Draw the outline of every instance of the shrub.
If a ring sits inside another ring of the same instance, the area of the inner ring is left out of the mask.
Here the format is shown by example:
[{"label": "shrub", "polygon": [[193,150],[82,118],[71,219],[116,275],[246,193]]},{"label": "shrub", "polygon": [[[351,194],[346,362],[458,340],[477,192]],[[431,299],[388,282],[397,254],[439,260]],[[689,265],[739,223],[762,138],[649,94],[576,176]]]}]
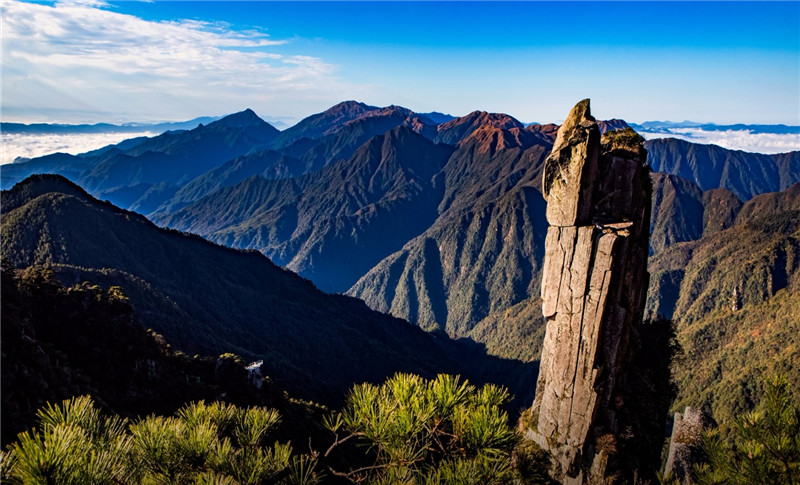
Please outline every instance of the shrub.
[{"label": "shrub", "polygon": [[764,398],[759,408],[736,418],[733,433],[733,445],[727,446],[718,431],[713,429],[704,436],[704,446],[710,462],[698,467],[698,481],[702,484],[750,484],[754,483],[793,484],[800,483],[800,407],[791,401],[787,379],[781,375],[767,382]]},{"label": "shrub", "polygon": [[[479,389],[457,376],[440,375],[431,381],[409,374],[398,373],[379,386],[364,384],[353,388],[342,412],[329,418],[325,424],[335,435],[334,443],[325,454],[326,458],[340,445],[352,439],[356,439],[371,459],[368,465],[342,472],[331,470],[334,474],[353,480],[374,483],[433,483],[484,484],[505,483],[524,478],[520,467],[512,467],[512,452],[520,442],[519,435],[509,424],[508,416],[502,407],[511,399],[506,389],[489,384]],[[524,469],[537,473],[541,470],[531,462],[544,459],[526,449],[516,461],[524,463]]]},{"label": "shrub", "polygon": [[39,411],[39,429],[22,433],[2,456],[2,475],[4,482],[27,484],[125,484],[156,483],[259,484],[263,483],[312,484],[319,482],[315,459],[308,456],[293,456],[292,445],[276,443],[268,447],[265,443],[281,419],[276,410],[258,407],[242,408],[220,403],[206,404],[202,402],[188,404],[172,417],[151,416],[132,424],[116,416],[104,417],[88,396],[66,400],[59,406],[50,405]]}]

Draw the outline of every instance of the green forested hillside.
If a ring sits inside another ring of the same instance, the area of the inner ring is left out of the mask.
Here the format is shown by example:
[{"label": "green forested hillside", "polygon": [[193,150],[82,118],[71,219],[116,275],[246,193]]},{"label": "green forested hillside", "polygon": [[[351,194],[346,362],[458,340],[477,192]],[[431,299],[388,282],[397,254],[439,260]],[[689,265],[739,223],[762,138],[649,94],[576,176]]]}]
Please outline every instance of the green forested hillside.
[{"label": "green forested hillside", "polygon": [[99,406],[128,418],[154,413],[170,414],[191,400],[220,400],[241,405],[270,405],[292,420],[292,426],[279,429],[279,435],[286,438],[315,434],[312,416],[320,417],[325,408],[287,399],[282,389],[275,388],[271,380],[248,374],[241,359],[233,354],[224,354],[220,357],[190,356],[173,347],[160,335],[141,326],[126,295],[120,287],[103,288],[85,282],[64,288],[50,270],[37,265],[19,271],[5,266],[2,270],[2,333],[3,337],[1,393],[2,433],[0,440],[4,445],[35,424],[36,411],[48,402],[54,403],[80,395],[90,394]]},{"label": "green forested hillside", "polygon": [[[479,351],[460,361],[463,349],[447,339],[428,334],[406,322],[369,310],[363,303],[349,297],[325,295],[308,281],[274,265],[261,254],[224,248],[194,236],[157,228],[143,217],[91,198],[83,190],[58,176],[36,176],[3,193],[2,252],[11,264],[21,268],[42,264],[51,268],[62,282],[90,281],[105,287],[116,285],[122,287],[143,325],[154,329],[185,351],[215,355],[231,351],[251,360],[264,359],[264,372],[275,377],[277,383],[299,396],[321,400],[336,400],[353,382],[376,382],[399,370],[427,375],[443,372],[469,373],[478,369],[487,380],[497,371],[498,382],[521,382],[520,373],[528,374],[536,370],[494,362]],[[514,387],[515,394],[525,399],[532,388]]]},{"label": "green forested hillside", "polygon": [[697,320],[684,324],[679,320],[678,338],[683,350],[681,357],[672,367],[679,393],[672,409],[679,412],[688,405],[702,408],[711,413],[725,432],[731,429],[735,417],[753,409],[764,398],[764,382],[771,376],[784,375],[788,377],[790,394],[796,403],[800,398],[800,298],[800,290],[787,288],[779,291],[770,299],[762,302],[745,304],[738,310],[722,308],[710,312]]},{"label": "green forested hillside", "polygon": [[767,377],[783,373],[790,377],[792,390],[798,388],[800,349],[797,335],[800,330],[800,213],[797,195],[800,183],[785,191],[760,195],[747,202],[739,211],[734,225],[694,241],[679,243],[654,256],[650,261],[651,283],[647,311],[674,319],[683,353],[673,367],[679,393],[673,409],[679,410],[688,405],[703,408],[712,413],[726,432],[732,425],[734,416],[752,409],[764,396],[762,385]]},{"label": "green forested hillside", "polygon": [[651,254],[660,252],[674,243],[699,239],[703,232],[703,217],[704,211],[702,191],[694,184],[680,177],[656,172],[651,177],[653,182],[650,246]]},{"label": "green forested hillside", "polygon": [[[759,218],[747,219],[753,207],[761,205],[762,198],[772,198],[773,194],[765,194],[750,201],[742,207],[740,222],[729,228],[698,240],[677,244],[655,256],[650,260],[651,288],[648,304],[648,312],[683,321],[693,321],[713,310],[724,308],[740,308],[747,303],[759,303],[770,298],[783,288],[795,288],[800,278],[800,210],[768,211],[759,212]],[[680,293],[666,291],[661,285],[680,285]],[[792,193],[786,190],[783,195],[788,196]]]}]

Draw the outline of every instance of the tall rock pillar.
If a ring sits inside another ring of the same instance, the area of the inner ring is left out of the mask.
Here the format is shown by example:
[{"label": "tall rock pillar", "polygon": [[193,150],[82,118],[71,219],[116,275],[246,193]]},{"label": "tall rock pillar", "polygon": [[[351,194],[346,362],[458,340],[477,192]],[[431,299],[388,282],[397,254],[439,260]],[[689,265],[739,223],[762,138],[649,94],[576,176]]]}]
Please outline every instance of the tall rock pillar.
[{"label": "tall rock pillar", "polygon": [[637,329],[642,320],[649,276],[646,270],[648,250],[651,191],[643,139],[630,129],[601,136],[587,99],[577,104],[559,130],[553,149],[544,165],[543,192],[548,204],[546,213],[549,226],[546,238],[542,286],[543,314],[547,322],[539,376],[527,436],[552,453],[554,460],[552,474],[555,479],[566,484],[607,483],[626,474],[624,460],[619,458],[619,443],[623,434],[631,432],[625,410],[627,397],[625,386],[627,366],[637,345]]}]

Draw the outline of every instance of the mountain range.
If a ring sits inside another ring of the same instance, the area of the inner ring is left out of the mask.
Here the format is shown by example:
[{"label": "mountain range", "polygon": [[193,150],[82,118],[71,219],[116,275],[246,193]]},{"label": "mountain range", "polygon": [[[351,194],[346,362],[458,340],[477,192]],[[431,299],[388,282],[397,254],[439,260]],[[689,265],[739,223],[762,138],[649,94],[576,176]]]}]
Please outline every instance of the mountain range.
[{"label": "mountain range", "polygon": [[[233,351],[253,360],[265,355],[269,373],[297,395],[327,399],[357,379],[377,380],[399,367],[424,374],[445,368],[504,381],[523,401],[534,391],[531,383],[543,336],[540,294],[546,207],[541,192],[541,167],[555,140],[557,124],[524,124],[506,114],[477,111],[457,119],[440,113],[420,114],[398,106],[376,107],[348,100],[280,132],[248,110],[187,131],[168,132],[154,138],[136,139],[77,156],[56,154],[1,168],[3,188],[41,171],[64,175],[95,196],[123,207],[100,202],[62,178],[34,177],[3,194],[3,252],[15,266],[52,265],[62,280],[124,286],[142,321],[192,353]],[[768,339],[758,366],[794,370],[797,347],[775,348],[798,304],[798,183],[800,179],[800,152],[765,155],[665,138],[645,142],[653,182],[648,312],[673,319],[686,357],[674,370],[680,387],[679,402],[689,405],[697,395],[718,415],[753,406],[742,391],[752,380],[732,382],[710,364],[732,367],[747,327]],[[602,132],[631,128],[623,120],[598,122]],[[769,310],[782,329],[769,328],[760,312]],[[691,370],[703,368],[703,379],[692,380]],[[697,382],[716,392],[697,394]],[[716,396],[735,396],[730,407]]]}]

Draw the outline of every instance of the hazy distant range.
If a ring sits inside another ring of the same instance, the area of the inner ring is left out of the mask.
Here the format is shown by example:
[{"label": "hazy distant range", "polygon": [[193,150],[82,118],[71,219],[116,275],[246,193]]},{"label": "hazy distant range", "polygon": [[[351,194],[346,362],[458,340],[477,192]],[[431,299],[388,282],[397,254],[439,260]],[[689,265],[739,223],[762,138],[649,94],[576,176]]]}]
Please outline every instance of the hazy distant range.
[{"label": "hazy distant range", "polygon": [[[57,152],[76,154],[82,153],[120,142],[127,139],[144,136],[154,136],[167,131],[188,130],[195,128],[200,124],[208,124],[221,117],[202,117],[182,122],[140,123],[113,124],[107,123],[70,125],[41,123],[29,124],[0,122],[0,164],[25,161],[31,158]],[[283,129],[289,126],[277,121],[269,122],[278,129]]]},{"label": "hazy distant range", "polygon": [[[120,124],[85,124],[81,125],[0,123],[0,139],[2,146],[0,153],[0,164],[10,163],[56,152],[79,154],[135,137],[156,135],[166,131],[194,129],[199,123],[208,124],[219,117],[203,117],[183,122],[171,122],[151,124],[134,123]],[[714,144],[730,149],[769,154],[800,150],[800,126],[743,124],[725,125],[692,122],[650,121],[640,124],[629,124],[647,139],[672,137],[703,144]],[[281,130],[288,127],[280,122],[269,121],[272,125]]]}]

